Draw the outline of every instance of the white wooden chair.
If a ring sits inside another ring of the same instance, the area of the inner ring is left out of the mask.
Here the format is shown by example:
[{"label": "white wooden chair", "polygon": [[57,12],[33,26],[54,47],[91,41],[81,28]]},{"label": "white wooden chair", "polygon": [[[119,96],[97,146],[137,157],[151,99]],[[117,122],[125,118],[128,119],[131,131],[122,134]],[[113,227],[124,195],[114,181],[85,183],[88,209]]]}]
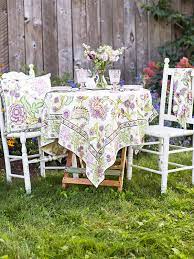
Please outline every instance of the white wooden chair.
[{"label": "white wooden chair", "polygon": [[[140,148],[141,151],[160,156],[159,157],[158,162],[159,170],[133,164],[133,147],[129,147],[128,152],[128,162],[127,177],[130,181],[132,177],[132,167],[158,174],[162,176],[161,183],[161,193],[165,193],[167,189],[167,182],[168,174],[171,173],[178,172],[186,170],[192,170],[192,184],[194,184],[194,129],[190,130],[170,127],[164,126],[164,121],[177,121],[177,117],[173,114],[172,110],[173,100],[173,78],[176,68],[169,68],[169,59],[165,57],[165,61],[163,73],[162,89],[160,106],[159,123],[158,125],[149,126],[146,131],[146,135],[154,137],[159,141],[143,143],[142,146],[147,146],[158,145],[159,147],[158,151],[147,149],[149,148]],[[192,165],[189,166],[169,161],[169,155],[174,154],[183,153],[185,152],[192,152]],[[170,138],[181,137],[183,136],[193,136],[193,143],[192,147],[186,147],[174,145],[170,145],[169,140]],[[192,103],[193,105],[194,91],[194,68],[191,73],[192,81]],[[167,86],[169,78],[171,78],[169,97],[167,99]],[[189,124],[194,124],[194,118],[192,118],[192,114],[190,114],[190,118],[185,122]],[[169,169],[169,165],[176,167],[173,169]]]},{"label": "white wooden chair", "polygon": [[[41,135],[40,128],[35,128],[30,130],[27,128],[24,130],[17,130],[12,132],[10,129],[8,130],[6,118],[6,112],[8,108],[5,98],[3,88],[1,88],[0,97],[0,126],[2,143],[4,154],[5,165],[6,177],[7,182],[10,183],[12,180],[12,178],[19,178],[24,179],[25,187],[27,193],[30,194],[31,192],[31,185],[29,168],[29,164],[34,163],[40,163],[40,173],[42,177],[45,177],[45,169],[58,169],[58,167],[46,167],[44,162],[55,160],[64,157],[64,155],[58,156],[44,156],[44,152],[40,149],[40,137]],[[22,146],[22,156],[10,155],[9,150],[7,140],[7,139],[11,138],[19,138]],[[33,65],[30,65],[29,77],[23,73],[11,72],[3,75],[4,79],[9,80],[10,77],[13,80],[18,79],[35,78],[35,74],[33,69]],[[39,153],[34,155],[27,155],[26,141],[31,138],[37,138],[39,147]],[[18,160],[22,160],[23,168],[23,174],[17,174],[11,171],[11,163]]]}]

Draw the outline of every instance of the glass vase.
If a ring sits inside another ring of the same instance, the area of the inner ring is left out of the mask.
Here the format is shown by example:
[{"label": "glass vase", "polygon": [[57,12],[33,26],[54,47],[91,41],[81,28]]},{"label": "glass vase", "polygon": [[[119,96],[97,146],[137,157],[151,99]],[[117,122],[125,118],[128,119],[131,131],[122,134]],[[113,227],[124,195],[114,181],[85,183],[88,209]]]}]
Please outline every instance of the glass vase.
[{"label": "glass vase", "polygon": [[107,87],[107,85],[108,85],[104,75],[105,71],[103,70],[99,70],[98,73],[98,78],[96,82],[97,89],[98,88],[102,88],[103,89]]}]

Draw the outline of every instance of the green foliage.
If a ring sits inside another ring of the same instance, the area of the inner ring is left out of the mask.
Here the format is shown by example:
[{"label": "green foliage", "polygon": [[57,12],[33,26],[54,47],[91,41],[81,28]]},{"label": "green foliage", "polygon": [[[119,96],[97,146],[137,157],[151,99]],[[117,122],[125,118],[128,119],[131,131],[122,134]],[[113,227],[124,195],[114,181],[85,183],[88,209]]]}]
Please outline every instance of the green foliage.
[{"label": "green foliage", "polygon": [[185,15],[179,12],[174,10],[172,5],[171,0],[160,0],[156,5],[155,1],[148,5],[143,5],[144,9],[150,12],[151,15],[157,20],[163,20],[171,23],[175,31],[178,31],[179,37],[172,42],[170,42],[159,48],[159,52],[162,57],[163,58],[167,56],[169,57],[173,65],[184,56],[188,57],[194,64],[194,14],[190,16],[189,15]]},{"label": "green foliage", "polygon": [[59,76],[52,76],[51,78],[52,86],[56,86],[67,85],[69,79],[70,80],[72,79],[69,73],[64,73],[61,77]]},{"label": "green foliage", "polygon": [[[161,180],[160,176],[135,170],[131,182],[125,181],[124,189],[121,194],[115,189],[107,187],[96,187],[74,186],[66,190],[61,188],[62,171],[58,173],[54,172],[48,173],[46,179],[33,178],[32,195],[26,195],[24,191],[24,183],[20,180],[14,180],[12,186],[6,186],[3,175],[0,176],[0,256],[8,256],[8,258],[66,258],[73,259],[84,258],[99,259],[112,258],[116,259],[133,258],[181,258],[185,259],[194,258],[194,210],[194,189],[191,185],[191,172],[169,175],[168,193],[160,196],[160,184]],[[140,154],[138,160],[142,165],[153,166],[158,162],[147,155]],[[178,164],[182,160],[189,164],[191,160],[191,155],[179,155]]]}]

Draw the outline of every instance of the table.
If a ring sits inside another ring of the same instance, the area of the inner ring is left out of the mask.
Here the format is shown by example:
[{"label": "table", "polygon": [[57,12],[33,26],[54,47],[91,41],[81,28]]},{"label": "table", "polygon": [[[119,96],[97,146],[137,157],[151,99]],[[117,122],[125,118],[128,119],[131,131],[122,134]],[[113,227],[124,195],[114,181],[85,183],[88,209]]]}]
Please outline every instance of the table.
[{"label": "table", "polygon": [[96,187],[105,179],[104,173],[106,169],[113,165],[116,159],[117,152],[124,147],[131,145],[140,145],[143,141],[145,129],[148,125],[149,121],[155,116],[155,111],[152,105],[152,100],[150,92],[146,89],[137,88],[137,90],[129,90],[113,92],[110,90],[85,90],[76,92],[63,90],[61,88],[50,92],[46,95],[44,107],[42,115],[42,134],[41,145],[44,151],[51,154],[61,154],[66,149],[70,150],[83,160],[86,165],[86,174],[90,182]]}]

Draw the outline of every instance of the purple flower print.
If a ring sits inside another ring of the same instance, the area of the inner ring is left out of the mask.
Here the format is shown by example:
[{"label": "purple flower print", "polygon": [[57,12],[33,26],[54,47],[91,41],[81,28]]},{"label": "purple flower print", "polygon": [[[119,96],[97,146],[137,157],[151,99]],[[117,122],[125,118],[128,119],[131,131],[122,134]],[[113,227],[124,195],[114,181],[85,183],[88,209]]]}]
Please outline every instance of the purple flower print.
[{"label": "purple flower print", "polygon": [[124,114],[125,112],[123,108],[121,108],[121,113]]},{"label": "purple flower print", "polygon": [[67,143],[68,140],[69,142],[70,135],[69,130],[65,128],[62,128],[62,129],[59,134],[59,138],[62,142]]},{"label": "purple flower print", "polygon": [[52,109],[53,112],[57,112],[57,110],[58,110],[56,106],[53,106]]},{"label": "purple flower print", "polygon": [[122,146],[120,143],[118,146],[119,149],[123,147]]},{"label": "purple flower print", "polygon": [[78,152],[79,152],[83,151],[84,147],[81,145],[80,147],[79,145]]},{"label": "purple flower print", "polygon": [[18,125],[20,125],[25,121],[26,117],[26,113],[23,105],[19,104],[15,104],[11,105],[9,110],[10,118],[12,122]]},{"label": "purple flower print", "polygon": [[97,144],[97,148],[100,149],[102,147],[101,143],[98,142]]},{"label": "purple flower print", "polygon": [[103,176],[104,172],[102,168],[99,168],[98,171],[98,176],[101,177]]},{"label": "purple flower print", "polygon": [[130,102],[131,101],[127,100],[124,102],[124,106],[128,108],[130,106]]},{"label": "purple flower print", "polygon": [[63,117],[64,119],[68,119],[70,115],[70,114],[69,110],[65,110],[63,113]]},{"label": "purple flower print", "polygon": [[69,149],[71,149],[71,144],[68,144],[67,147]]},{"label": "purple flower print", "polygon": [[130,108],[133,110],[135,107],[134,103],[130,103]]},{"label": "purple flower print", "polygon": [[107,115],[107,106],[104,105],[102,101],[99,97],[95,97],[90,100],[90,104],[91,116],[95,118],[99,118],[103,120],[105,120]]},{"label": "purple flower print", "polygon": [[177,79],[174,83],[173,81],[173,90],[176,92],[178,85],[178,81]]},{"label": "purple flower print", "polygon": [[187,95],[189,101],[192,101],[192,92],[190,90]]},{"label": "purple flower print", "polygon": [[54,103],[58,103],[59,101],[59,97],[55,97],[54,99]]},{"label": "purple flower print", "polygon": [[81,147],[80,145],[78,149],[77,149],[81,158],[82,157],[84,156],[84,148],[81,144]]},{"label": "purple flower print", "polygon": [[90,134],[92,137],[95,133],[94,129],[90,129]]},{"label": "purple flower print", "polygon": [[19,98],[20,96],[20,94],[15,90],[11,90],[10,92],[10,96],[12,96],[16,98]]},{"label": "purple flower print", "polygon": [[124,106],[131,109],[134,109],[135,107],[134,103],[128,100],[127,100],[124,102]]},{"label": "purple flower print", "polygon": [[35,78],[34,82],[33,80],[32,83],[32,87],[33,91],[37,93],[37,95],[41,96],[46,94],[46,87],[49,87],[45,84],[47,84],[47,81],[45,79],[41,78]]},{"label": "purple flower print", "polygon": [[111,156],[109,154],[105,157],[107,158],[107,162],[111,162]]},{"label": "purple flower print", "polygon": [[104,126],[102,125],[100,125],[99,130],[102,132],[104,130]]}]

